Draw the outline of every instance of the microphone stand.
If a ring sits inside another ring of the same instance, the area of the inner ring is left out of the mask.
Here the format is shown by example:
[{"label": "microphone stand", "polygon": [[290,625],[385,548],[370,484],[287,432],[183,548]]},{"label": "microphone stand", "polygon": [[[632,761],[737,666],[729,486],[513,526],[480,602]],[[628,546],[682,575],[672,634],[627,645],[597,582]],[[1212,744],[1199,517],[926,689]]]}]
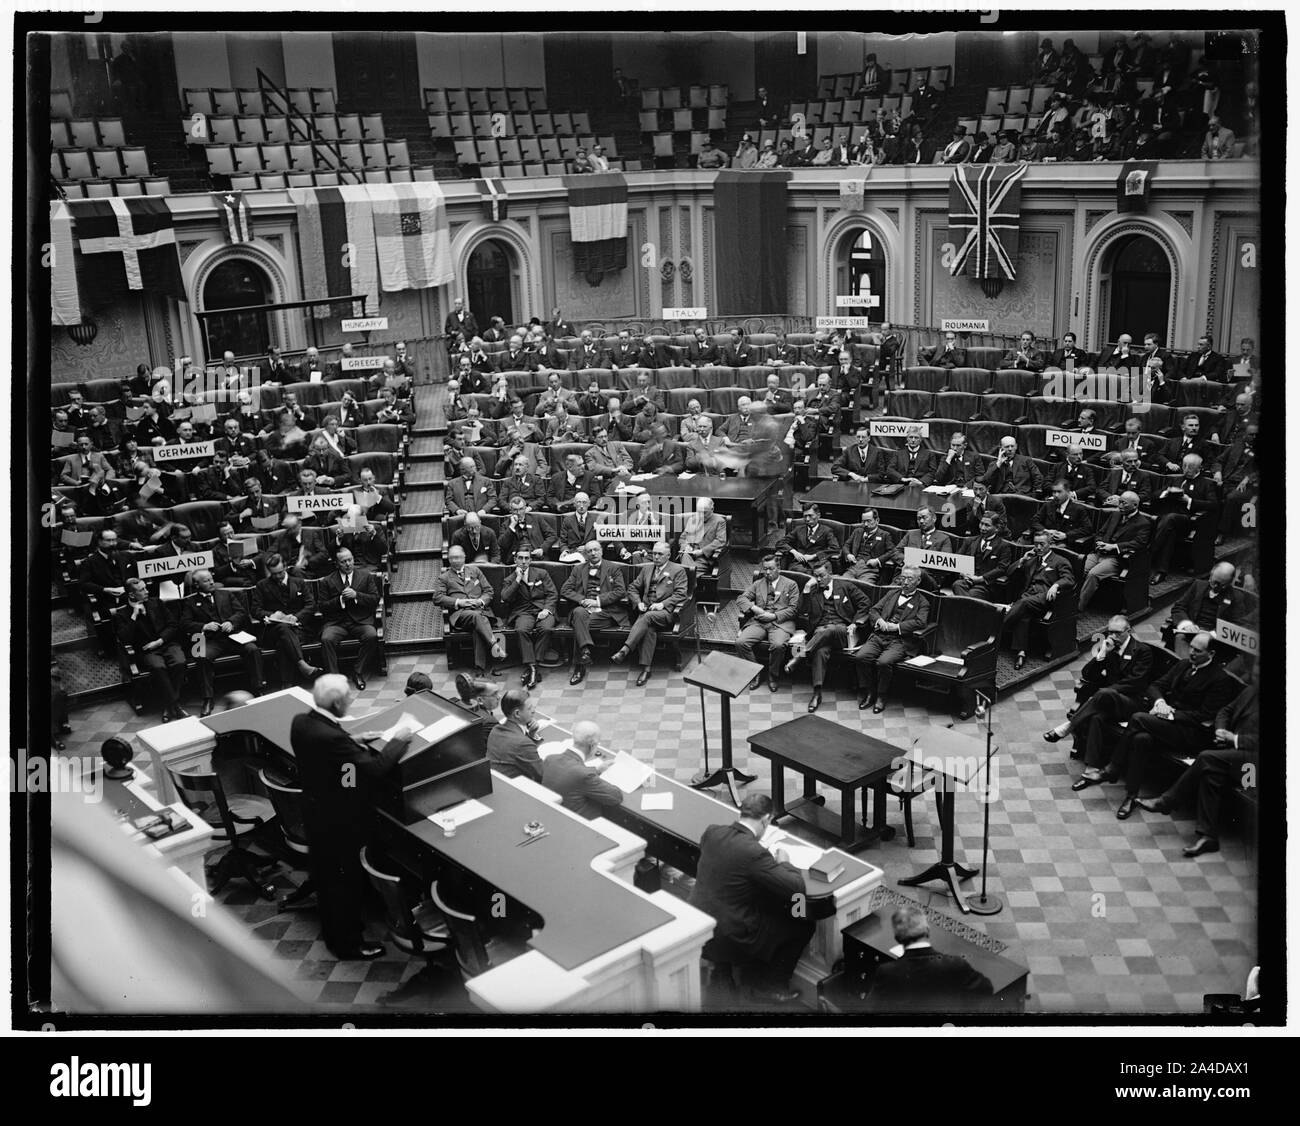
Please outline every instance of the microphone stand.
[{"label": "microphone stand", "polygon": [[984,785],[984,806],[983,851],[981,869],[981,885],[980,894],[967,900],[969,912],[979,915],[993,915],[1001,912],[1004,905],[999,897],[989,894],[987,888],[988,858],[990,827],[990,788],[993,751],[993,701],[991,697],[976,690],[976,701],[984,705],[986,725],[986,755]]}]

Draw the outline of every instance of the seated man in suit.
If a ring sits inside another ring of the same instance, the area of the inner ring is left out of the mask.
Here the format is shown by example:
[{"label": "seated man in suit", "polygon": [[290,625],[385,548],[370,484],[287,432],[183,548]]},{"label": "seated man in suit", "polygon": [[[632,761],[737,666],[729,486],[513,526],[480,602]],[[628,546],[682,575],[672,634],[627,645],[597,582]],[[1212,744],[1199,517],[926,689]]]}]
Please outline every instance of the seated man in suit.
[{"label": "seated man in suit", "polygon": [[[768,690],[775,692],[778,686],[781,669],[785,662],[785,649],[793,635],[799,602],[799,588],[793,580],[781,575],[777,556],[769,553],[760,560],[760,575],[737,598],[741,626],[737,639],[737,655],[756,664],[755,647],[763,642],[768,645]],[[752,690],[758,687],[762,673],[756,675],[748,686]]]},{"label": "seated man in suit", "polygon": [[632,441],[635,425],[635,415],[628,415],[623,411],[620,397],[612,396],[608,399],[606,413],[596,416],[591,425],[592,436],[600,429],[605,429],[611,439],[618,441]]},{"label": "seated man in suit", "polygon": [[1101,370],[1142,370],[1148,361],[1146,355],[1134,348],[1131,333],[1121,333],[1115,344],[1103,348],[1098,358],[1097,368]]},{"label": "seated man in suit", "polygon": [[845,577],[860,580],[874,585],[878,582],[881,568],[893,549],[895,533],[890,529],[880,524],[877,511],[871,507],[863,510],[860,523],[854,527],[843,547],[843,558],[846,565]]},{"label": "seated man in suit", "polygon": [[634,411],[643,412],[648,404],[653,404],[656,412],[666,410],[666,397],[663,389],[654,385],[650,371],[641,370],[637,372],[635,386],[626,393],[626,402]]},{"label": "seated man in suit", "polygon": [[615,663],[622,663],[636,650],[641,669],[636,684],[641,687],[649,680],[659,633],[671,630],[677,621],[677,615],[688,599],[689,582],[686,568],[670,561],[670,547],[665,541],[659,541],[652,547],[652,561],[643,565],[627,594],[628,603],[639,612],[625,642],[610,658]]},{"label": "seated man in suit", "polygon": [[685,567],[692,568],[700,566],[706,570],[710,570],[727,544],[726,520],[715,512],[712,497],[702,497],[697,503],[695,511],[688,517],[677,541],[678,561]]},{"label": "seated man in suit", "polygon": [[520,680],[526,690],[534,688],[540,681],[537,653],[547,652],[557,621],[558,592],[548,573],[533,562],[533,553],[526,545],[520,545],[514,553],[514,569],[504,578],[500,598],[500,616],[516,633],[525,670]]},{"label": "seated man in suit", "polygon": [[126,560],[119,555],[119,539],[116,530],[110,527],[99,531],[96,549],[82,560],[78,569],[78,588],[84,593],[109,605],[118,605],[126,593],[127,567]]},{"label": "seated man in suit", "polygon": [[318,435],[313,441],[303,467],[313,469],[316,474],[316,483],[323,488],[332,489],[346,488],[351,482],[349,463],[329,443],[324,435]]},{"label": "seated man in suit", "polygon": [[1229,381],[1229,373],[1226,357],[1213,350],[1211,339],[1207,334],[1198,338],[1196,352],[1185,359],[1182,374],[1183,379],[1201,379],[1224,383]]},{"label": "seated man in suit", "polygon": [[764,392],[759,401],[763,404],[769,414],[779,413],[784,414],[793,410],[794,396],[790,390],[781,386],[780,377],[776,372],[772,372],[766,376]]},{"label": "seated man in suit", "polygon": [[739,328],[732,328],[730,332],[730,340],[723,348],[721,359],[723,365],[737,368],[755,365],[758,361],[751,345],[745,340],[743,331]]},{"label": "seated man in suit", "polygon": [[999,364],[999,370],[1023,370],[1037,372],[1044,370],[1046,359],[1041,351],[1035,347],[1035,335],[1027,330],[1020,334],[1018,349],[1007,350]]},{"label": "seated man in suit", "polygon": [[238,472],[230,468],[228,457],[222,450],[217,449],[208,465],[194,470],[190,478],[190,494],[193,499],[204,500],[228,501],[232,497],[240,495],[242,488],[242,482]]},{"label": "seated man in suit", "polygon": [[955,432],[950,439],[950,446],[934,473],[934,485],[957,485],[964,488],[970,488],[983,473],[983,462],[969,445],[966,435],[961,432]]},{"label": "seated man in suit", "polygon": [[931,608],[929,598],[919,590],[920,568],[905,565],[899,573],[899,588],[888,592],[867,611],[866,622],[872,633],[852,655],[857,671],[860,710],[871,707],[874,714],[882,713],[887,706],[894,665],[919,653],[921,646],[919,633],[928,622]]},{"label": "seated man in suit", "polygon": [[1194,842],[1183,850],[1183,856],[1192,858],[1219,850],[1218,832],[1222,795],[1226,789],[1244,784],[1250,776],[1245,768],[1257,762],[1259,739],[1259,712],[1258,667],[1257,663],[1251,682],[1230,702],[1220,709],[1214,722],[1214,741],[1212,746],[1198,753],[1192,763],[1164,793],[1152,799],[1138,799],[1136,805],[1151,812],[1171,814],[1195,795],[1197,810]]},{"label": "seated man in suit", "polygon": [[[706,416],[703,411],[701,401],[697,398],[692,398],[688,401],[686,413],[679,419],[679,439],[685,441],[697,433]],[[712,422],[710,418],[710,432],[712,432]]]},{"label": "seated man in suit", "polygon": [[1019,453],[1016,439],[1009,435],[1000,440],[997,458],[987,469],[982,478],[991,493],[998,494],[1012,493],[1035,497],[1041,495],[1043,482],[1041,473],[1030,457]]},{"label": "seated man in suit", "polygon": [[1187,639],[1197,631],[1214,632],[1219,618],[1238,624],[1247,624],[1241,620],[1246,616],[1242,608],[1243,596],[1233,586],[1237,570],[1231,562],[1221,561],[1214,565],[1206,579],[1198,579],[1185,587],[1171,608],[1170,615],[1162,628],[1162,641],[1181,658],[1187,656]]},{"label": "seated man in suit", "polygon": [[498,437],[497,442],[498,447],[512,451],[510,456],[515,456],[526,444],[539,442],[540,436],[535,424],[524,416],[524,403],[516,396],[509,402],[509,413],[507,417],[499,420],[497,430]]},{"label": "seated man in suit", "polygon": [[895,941],[903,950],[897,959],[881,963],[876,969],[868,996],[874,1010],[884,1012],[951,1012],[972,1009],[977,1003],[974,998],[993,995],[992,982],[959,956],[937,953],[929,941],[930,929],[928,918],[918,905],[907,904],[894,910],[891,920]]},{"label": "seated man in suit", "polygon": [[1097,486],[1094,492],[1094,499],[1104,507],[1114,507],[1118,505],[1120,496],[1125,492],[1133,492],[1138,498],[1140,508],[1149,507],[1152,497],[1150,478],[1142,473],[1141,456],[1137,449],[1129,448],[1120,453],[1118,466],[1108,471],[1105,478]]},{"label": "seated man in suit", "polygon": [[1152,586],[1161,583],[1170,568],[1177,545],[1188,540],[1192,534],[1214,536],[1217,532],[1221,500],[1219,487],[1212,478],[1202,473],[1202,458],[1195,453],[1183,457],[1182,479],[1165,487],[1156,499],[1154,507],[1158,513],[1152,543]]},{"label": "seated man in suit", "polygon": [[658,475],[677,474],[683,471],[685,454],[683,448],[677,443],[669,439],[666,426],[661,422],[657,422],[652,425],[648,439],[643,446],[636,464],[636,472],[641,473],[652,473]]},{"label": "seated man in suit", "polygon": [[459,463],[459,476],[450,481],[447,488],[446,509],[448,515],[455,516],[471,511],[480,512],[489,510],[496,500],[496,493],[487,477],[479,473],[473,458],[466,456]]},{"label": "seated man in suit", "polygon": [[1064,460],[1051,470],[1053,480],[1060,480],[1065,483],[1070,494],[1083,503],[1095,503],[1096,477],[1093,468],[1084,462],[1082,450],[1078,445],[1071,445],[1066,450]]},{"label": "seated man in suit", "polygon": [[1214,428],[1211,439],[1215,444],[1232,445],[1244,435],[1246,427],[1252,422],[1257,423],[1258,417],[1250,394],[1244,391],[1234,397],[1234,408]]},{"label": "seated man in suit", "polygon": [[223,587],[252,587],[256,581],[260,560],[254,541],[236,541],[233,524],[224,518],[218,525],[218,539],[212,548],[214,554],[213,569],[214,579]]},{"label": "seated man in suit", "polygon": [[611,441],[608,427],[602,424],[593,427],[591,445],[583,455],[586,468],[597,483],[597,492],[588,495],[595,497],[631,475],[633,468],[632,456],[620,441]]},{"label": "seated man in suit", "polygon": [[817,414],[825,431],[832,434],[838,432],[840,415],[843,407],[842,394],[832,386],[830,372],[819,372],[814,386],[805,389],[803,400],[809,411]]},{"label": "seated man in suit", "polygon": [[1025,665],[1030,620],[1039,620],[1052,611],[1059,595],[1074,590],[1075,582],[1072,565],[1066,558],[1053,551],[1049,534],[1045,529],[1033,533],[1033,546],[1011,565],[1007,574],[1021,573],[1025,576],[1021,596],[1011,606],[1004,621],[1004,631],[1010,638],[1011,647],[1016,651],[1015,670]]},{"label": "seated man in suit", "polygon": [[527,547],[535,558],[541,558],[551,546],[540,517],[529,509],[522,496],[517,495],[511,499],[509,514],[498,535],[498,547],[500,562],[508,564],[514,560],[516,551],[521,547]]},{"label": "seated man in suit", "polygon": [[918,428],[907,434],[904,449],[894,452],[892,463],[887,471],[887,477],[890,483],[899,483],[929,487],[933,482],[938,469],[939,460],[936,453],[922,446],[922,440]]},{"label": "seated man in suit", "polygon": [[414,408],[409,399],[398,400],[392,388],[384,387],[377,392],[378,404],[375,409],[374,421],[378,423],[394,424],[409,428],[414,425],[416,417]]},{"label": "seated man in suit", "polygon": [[351,530],[342,531],[338,539],[339,545],[345,547],[353,553],[357,567],[377,574],[387,572],[390,549],[388,538],[379,524],[364,518],[359,505],[351,505],[345,514],[347,524]]},{"label": "seated man in suit", "polygon": [[186,669],[186,655],[178,641],[181,632],[162,602],[150,596],[145,582],[137,577],[126,579],[127,604],[112,612],[114,631],[119,642],[134,649],[140,664],[148,673],[162,703],[162,718],[165,722],[188,717],[179,702]]},{"label": "seated man in suit", "polygon": [[1124,422],[1122,431],[1113,438],[1106,453],[1095,456],[1093,460],[1098,463],[1105,463],[1113,467],[1124,453],[1131,451],[1137,455],[1139,463],[1138,468],[1146,469],[1155,467],[1159,460],[1159,454],[1162,444],[1158,438],[1142,433],[1143,419],[1136,415],[1130,415]]},{"label": "seated man in suit", "polygon": [[627,596],[626,582],[622,564],[604,560],[602,546],[594,540],[583,546],[585,561],[573,567],[561,590],[561,596],[576,605],[569,618],[574,635],[575,663],[570,679],[571,686],[581,683],[592,660],[593,639],[591,630],[627,629],[629,624],[626,606]]},{"label": "seated man in suit", "polygon": [[819,414],[809,410],[803,398],[795,398],[792,405],[793,414],[783,421],[788,426],[782,439],[785,446],[791,450],[794,461],[801,464],[807,463],[809,473],[814,472],[821,435],[826,432]]},{"label": "seated man in suit", "polygon": [[222,436],[217,439],[215,449],[222,451],[230,458],[244,458],[248,464],[255,460],[256,444],[253,437],[242,431],[239,420],[228,417],[222,424]]},{"label": "seated man in suit", "polygon": [[832,475],[838,479],[858,483],[880,482],[888,480],[894,463],[894,452],[869,445],[870,431],[867,425],[859,425],[855,433],[856,443],[843,447],[831,466]]},{"label": "seated man in suit", "polygon": [[316,609],[311,588],[302,579],[290,576],[284,558],[272,552],[266,559],[267,576],[255,585],[252,592],[252,619],[260,626],[261,643],[276,650],[282,687],[291,687],[296,676],[310,680],[322,673],[322,669],[305,660],[303,649],[303,638],[311,636],[315,631]]},{"label": "seated man in suit", "polygon": [[492,369],[498,372],[527,372],[530,368],[530,359],[524,348],[523,338],[516,334],[511,336],[506,350],[488,359]]},{"label": "seated man in suit", "polygon": [[530,472],[529,458],[521,454],[509,462],[509,473],[502,481],[497,490],[496,509],[503,512],[508,511],[512,500],[517,496],[521,496],[530,507],[543,503],[548,482]]},{"label": "seated man in suit", "polygon": [[861,366],[855,362],[850,348],[845,347],[838,354],[832,374],[834,384],[841,394],[845,402],[856,408],[859,388],[866,382],[868,396],[868,404],[872,410],[876,408],[875,385],[874,379],[868,379]]},{"label": "seated man in suit", "polygon": [[534,331],[525,347],[525,352],[528,357],[531,370],[543,372],[568,369],[567,359],[560,350],[551,333],[544,329]]},{"label": "seated man in suit", "polygon": [[579,493],[584,493],[589,496],[599,494],[600,490],[600,483],[594,473],[586,468],[583,455],[575,452],[564,455],[564,470],[552,475],[546,493],[546,505],[556,512],[567,512],[573,508],[575,496]]},{"label": "seated man in suit", "polygon": [[612,757],[603,758],[599,767],[586,766],[587,760],[600,755],[599,742],[600,729],[596,723],[582,719],[574,725],[572,736],[563,749],[544,760],[542,768],[542,784],[561,796],[563,806],[589,821],[600,817],[605,810],[620,806],[623,802],[623,791],[601,779],[600,774],[617,760]]},{"label": "seated man in suit", "polygon": [[[948,533],[937,529],[935,512],[927,506],[923,506],[916,511],[917,527],[906,531],[883,562],[887,567],[886,580],[897,574],[900,568],[905,565],[905,554],[908,548],[947,553],[953,553],[953,546]],[[924,590],[936,593],[940,590],[939,576],[933,570],[921,568],[921,584]]]},{"label": "seated man in suit", "polygon": [[1224,457],[1220,473],[1222,478],[1223,502],[1216,543],[1243,532],[1242,516],[1245,505],[1260,494],[1261,470],[1255,455],[1259,422],[1251,421],[1238,441],[1233,444]]},{"label": "seated man in suit", "polygon": [[109,477],[112,471],[104,454],[96,451],[89,436],[82,435],[76,439],[76,452],[63,459],[58,483],[67,486],[75,486],[89,480],[96,473]]},{"label": "seated man in suit", "polygon": [[478,512],[470,512],[465,515],[464,523],[452,536],[451,545],[460,547],[464,552],[467,561],[474,563],[495,562],[498,556],[498,540],[494,530],[484,525]]},{"label": "seated man in suit", "polygon": [[1194,454],[1204,458],[1207,438],[1200,433],[1200,417],[1194,413],[1186,413],[1180,418],[1180,432],[1169,438],[1159,456],[1157,463],[1163,462],[1163,470],[1169,473],[1177,473],[1182,466],[1184,457]]},{"label": "seated man in suit", "polygon": [[725,437],[714,433],[712,419],[706,415],[701,415],[690,433],[679,441],[679,447],[683,452],[683,470],[710,476],[721,476],[724,468],[735,463],[735,455],[728,450]]},{"label": "seated man in suit", "polygon": [[968,366],[968,351],[959,345],[957,334],[949,330],[944,335],[943,342],[921,350],[921,358],[929,365],[949,369]]},{"label": "seated man in suit", "polygon": [[1084,561],[1084,578],[1080,587],[1079,608],[1081,614],[1092,601],[1100,584],[1104,579],[1119,575],[1133,557],[1149,548],[1153,532],[1153,524],[1150,518],[1140,512],[1138,495],[1130,490],[1120,494],[1117,510],[1109,515],[1098,531],[1094,545]]},{"label": "seated man in suit", "polygon": [[569,370],[584,370],[607,367],[607,357],[602,347],[594,338],[590,330],[584,329],[581,334],[579,346],[573,349],[569,357]]},{"label": "seated man in suit", "polygon": [[180,614],[180,631],[192,646],[201,635],[203,645],[196,653],[203,694],[202,716],[210,715],[214,706],[214,661],[220,657],[239,654],[242,658],[254,694],[259,695],[266,691],[261,653],[255,640],[236,642],[229,635],[245,632],[251,623],[243,604],[235,593],[217,588],[211,572],[201,568],[191,576],[196,592],[185,599]]},{"label": "seated man in suit", "polygon": [[[1068,711],[1066,720],[1043,733],[1044,740],[1053,744],[1073,732],[1075,746],[1070,757],[1081,757],[1086,749],[1092,724],[1098,722],[1114,726],[1128,718],[1141,704],[1153,671],[1153,650],[1134,636],[1130,619],[1118,614],[1111,617],[1102,631],[1093,635],[1094,643],[1090,658],[1083,667],[1075,687],[1075,706]],[[1091,777],[1086,770],[1084,786],[1076,783],[1073,788],[1077,790],[1085,787]]]},{"label": "seated man in suit", "polygon": [[548,554],[569,563],[574,560],[565,557],[580,554],[583,546],[595,538],[594,526],[605,521],[605,515],[590,508],[590,497],[585,493],[580,493],[574,496],[573,510],[565,514],[561,519],[556,543],[552,545]]},{"label": "seated man in suit", "polygon": [[959,535],[972,536],[979,534],[981,517],[987,512],[997,516],[1010,535],[1010,528],[1005,503],[1002,498],[991,494],[987,485],[981,479],[976,479],[971,484],[974,495],[966,506],[957,509],[955,519],[954,532]]},{"label": "seated man in suit", "polygon": [[[641,399],[639,408],[633,418],[633,442],[644,443],[650,439],[651,432],[658,418],[661,409],[653,402],[647,399]],[[668,422],[664,422],[666,428]]]},{"label": "seated man in suit", "polygon": [[487,739],[487,755],[491,768],[510,778],[525,777],[540,783],[542,779],[542,764],[536,748],[540,740],[536,718],[536,702],[527,689],[511,689],[502,694],[501,707],[504,717],[501,722],[493,727]]},{"label": "seated man in suit", "polygon": [[338,673],[337,644],[349,638],[359,641],[360,646],[352,681],[358,691],[365,691],[365,673],[378,671],[379,657],[379,640],[373,621],[381,596],[380,587],[374,575],[366,571],[356,570],[353,555],[347,548],[339,547],[334,554],[334,568],[322,578],[316,592],[316,606],[324,622],[321,635],[322,655],[328,673]]},{"label": "seated man in suit", "polygon": [[972,553],[975,559],[975,575],[958,577],[951,588],[954,595],[978,598],[995,603],[1005,601],[1007,571],[1014,561],[1016,547],[1004,537],[1002,520],[995,513],[985,512],[980,521],[979,537],[972,545]]},{"label": "seated man in suit", "polygon": [[1067,332],[1062,338],[1061,347],[1055,350],[1047,364],[1047,368],[1057,368],[1065,370],[1072,370],[1078,368],[1091,367],[1093,362],[1091,354],[1078,348],[1075,333]]},{"label": "seated man in suit", "polygon": [[757,1002],[786,1003],[798,999],[798,992],[790,989],[790,979],[801,955],[814,934],[816,924],[805,914],[790,911],[791,900],[807,894],[802,872],[788,862],[785,852],[778,847],[773,855],[760,842],[772,822],[773,804],[769,795],[753,793],[743,799],[736,823],[708,827],[701,838],[699,864],[689,903],[716,920],[713,938],[705,949],[716,962],[738,965],[747,990]]},{"label": "seated man in suit", "polygon": [[547,388],[539,398],[534,411],[536,417],[543,418],[556,413],[562,405],[567,413],[577,413],[577,402],[572,392],[562,385],[560,375],[553,371],[547,378]]},{"label": "seated man in suit", "polygon": [[811,659],[812,693],[808,706],[808,712],[814,712],[820,707],[826,668],[830,657],[856,645],[857,641],[853,634],[858,622],[863,620],[868,608],[866,595],[856,584],[833,575],[830,558],[818,557],[813,566],[813,576],[804,587],[800,615],[808,638],[801,649],[796,648],[784,668],[789,673],[805,656]]},{"label": "seated man in suit", "polygon": [[688,344],[683,365],[698,368],[704,366],[713,366],[722,363],[721,356],[717,347],[709,338],[703,328],[696,328],[693,333],[694,339]]},{"label": "seated man in suit", "polygon": [[633,341],[629,330],[623,329],[618,332],[617,340],[609,352],[609,365],[611,369],[616,371],[625,368],[639,366],[639,361],[641,357],[641,344]]},{"label": "seated man in suit", "polygon": [[448,614],[448,623],[453,629],[472,634],[474,643],[475,676],[500,675],[499,670],[492,668],[492,658],[499,660],[505,657],[504,643],[494,633],[495,620],[492,607],[496,596],[495,590],[478,566],[466,563],[465,551],[456,545],[448,550],[448,567],[440,572],[435,583],[433,601]]},{"label": "seated man in suit", "polygon": [[780,548],[785,560],[784,569],[812,574],[813,566],[818,560],[830,558],[838,554],[841,546],[835,533],[829,526],[820,523],[820,509],[815,503],[805,504],[802,522],[790,521]]},{"label": "seated man in suit", "polygon": [[1087,551],[1092,542],[1093,536],[1091,513],[1080,503],[1072,497],[1066,482],[1059,479],[1052,484],[1050,497],[1042,502],[1031,524],[1031,532],[1046,531],[1052,545],[1074,551]]},{"label": "seated man in suit", "polygon": [[577,399],[577,413],[582,417],[593,418],[604,413],[606,409],[606,400],[600,393],[600,386],[598,380],[592,379],[588,384],[586,393]]}]

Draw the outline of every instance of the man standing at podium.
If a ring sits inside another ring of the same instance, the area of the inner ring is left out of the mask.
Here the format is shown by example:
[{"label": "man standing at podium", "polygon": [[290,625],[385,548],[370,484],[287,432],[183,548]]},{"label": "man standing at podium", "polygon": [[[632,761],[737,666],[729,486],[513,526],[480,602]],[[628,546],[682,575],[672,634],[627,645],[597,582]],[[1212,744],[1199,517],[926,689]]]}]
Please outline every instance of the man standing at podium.
[{"label": "man standing at podium", "polygon": [[959,956],[942,954],[931,946],[929,921],[919,905],[909,904],[895,910],[891,919],[896,943],[901,947],[901,953],[895,960],[883,963],[876,969],[868,999],[874,1003],[873,1008],[885,1012],[949,1012],[970,1009],[975,997],[992,995],[992,982]]}]

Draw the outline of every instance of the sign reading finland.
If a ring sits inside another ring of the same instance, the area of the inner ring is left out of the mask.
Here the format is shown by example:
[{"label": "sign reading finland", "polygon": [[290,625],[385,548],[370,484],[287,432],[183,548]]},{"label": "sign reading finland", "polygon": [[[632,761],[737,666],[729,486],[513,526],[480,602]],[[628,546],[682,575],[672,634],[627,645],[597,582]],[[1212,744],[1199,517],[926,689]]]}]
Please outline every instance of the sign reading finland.
[{"label": "sign reading finland", "polygon": [[1072,431],[1049,428],[1046,432],[1046,446],[1066,448],[1072,445],[1078,445],[1081,450],[1103,452],[1107,449],[1108,441],[1105,435],[1098,433],[1085,434]]},{"label": "sign reading finland", "polygon": [[209,549],[159,558],[138,560],[136,564],[137,576],[142,579],[160,578],[197,569],[209,569],[213,567],[215,559],[213,551]]},{"label": "sign reading finland", "polygon": [[921,567],[951,571],[970,576],[975,575],[975,558],[969,555],[943,552],[907,546],[904,550],[904,566]]},{"label": "sign reading finland", "polygon": [[917,434],[922,437],[929,437],[929,423],[922,421],[892,421],[876,419],[871,419],[869,423],[869,432],[871,436],[897,437],[906,437],[912,434]]}]

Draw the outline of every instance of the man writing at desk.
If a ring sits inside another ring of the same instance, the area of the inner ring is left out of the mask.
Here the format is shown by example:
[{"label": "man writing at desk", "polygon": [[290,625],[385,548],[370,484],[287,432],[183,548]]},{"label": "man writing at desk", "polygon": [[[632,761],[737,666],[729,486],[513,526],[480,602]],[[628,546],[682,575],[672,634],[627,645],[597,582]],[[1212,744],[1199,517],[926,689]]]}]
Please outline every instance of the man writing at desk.
[{"label": "man writing at desk", "polygon": [[894,911],[891,919],[895,940],[901,948],[901,954],[895,960],[881,964],[876,970],[868,997],[879,1011],[947,1012],[972,1008],[974,997],[991,995],[993,990],[991,981],[958,956],[941,954],[930,944],[930,924],[924,912],[917,904],[903,906]]}]

